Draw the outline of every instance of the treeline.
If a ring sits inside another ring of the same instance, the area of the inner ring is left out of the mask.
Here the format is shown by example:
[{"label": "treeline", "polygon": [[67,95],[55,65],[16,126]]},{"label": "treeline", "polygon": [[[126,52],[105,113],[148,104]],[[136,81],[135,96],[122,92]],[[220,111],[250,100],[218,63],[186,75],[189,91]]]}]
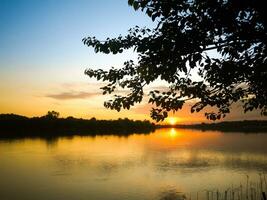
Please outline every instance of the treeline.
[{"label": "treeline", "polygon": [[197,129],[205,131],[206,130],[215,130],[225,132],[243,132],[247,133],[266,132],[267,134],[267,120],[246,120],[242,121],[229,121],[214,123],[203,123],[199,124],[183,125],[177,125],[174,127],[181,128]]},{"label": "treeline", "polygon": [[14,114],[0,114],[0,137],[4,138],[7,137],[22,137],[31,136],[46,137],[61,136],[84,135],[96,135],[103,134],[128,135],[134,133],[149,133],[155,129],[155,125],[146,120],[142,121],[138,120],[131,120],[127,118],[123,119],[111,120],[97,120],[94,118],[88,119],[79,119],[72,117],[63,118],[59,118],[59,113],[53,111],[42,117],[34,117],[30,118]]}]

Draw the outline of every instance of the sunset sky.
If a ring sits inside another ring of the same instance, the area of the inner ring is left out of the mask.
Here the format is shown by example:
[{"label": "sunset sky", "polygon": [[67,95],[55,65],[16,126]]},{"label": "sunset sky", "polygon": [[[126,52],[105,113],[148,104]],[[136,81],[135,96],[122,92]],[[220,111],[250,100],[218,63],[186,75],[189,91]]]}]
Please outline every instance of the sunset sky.
[{"label": "sunset sky", "polygon": [[[42,116],[49,110],[59,111],[62,117],[70,116],[86,118],[111,119],[127,117],[133,119],[149,119],[149,107],[145,101],[129,111],[118,112],[105,109],[102,102],[109,97],[102,96],[99,88],[102,84],[84,75],[84,70],[89,67],[95,69],[100,68],[107,69],[112,66],[119,67],[128,59],[136,60],[137,56],[131,51],[118,55],[95,54],[93,50],[83,45],[82,38],[88,36],[95,36],[100,39],[126,34],[128,29],[136,25],[151,27],[155,26],[143,12],[136,12],[128,5],[127,0],[44,0],[0,0],[0,92],[0,113],[14,113],[29,116]],[[176,122],[196,122],[205,121],[204,113],[190,114],[188,104],[183,110],[170,116],[176,117]],[[263,119],[256,111],[245,116],[239,106],[235,106],[228,120]],[[162,88],[167,87],[162,82],[150,87]]]}]

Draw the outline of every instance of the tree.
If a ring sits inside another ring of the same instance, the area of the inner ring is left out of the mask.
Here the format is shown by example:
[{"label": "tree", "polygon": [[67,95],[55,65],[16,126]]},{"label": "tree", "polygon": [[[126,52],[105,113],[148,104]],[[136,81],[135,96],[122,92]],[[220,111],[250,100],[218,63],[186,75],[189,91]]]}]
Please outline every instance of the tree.
[{"label": "tree", "polygon": [[[142,101],[144,94],[144,86],[158,80],[164,80],[168,85],[169,90],[164,92],[155,90],[150,91],[148,102],[156,106],[151,111],[151,117],[157,121],[164,120],[168,115],[169,111],[179,111],[188,100],[194,102],[190,112],[198,112],[208,107],[216,108],[211,112],[206,112],[205,116],[209,119],[214,120],[219,119],[229,113],[233,103],[238,102],[242,104],[244,112],[260,109],[262,115],[267,115],[267,70],[266,43],[267,39],[265,9],[264,2],[259,0],[129,0],[128,4],[136,10],[140,10],[146,13],[153,21],[157,20],[157,25],[154,29],[133,27],[126,36],[120,36],[112,39],[108,38],[104,41],[100,41],[93,37],[87,37],[83,39],[84,44],[94,48],[95,52],[110,53],[116,54],[132,47],[138,54],[138,60],[137,64],[130,60],[125,62],[123,68],[119,69],[112,68],[108,71],[87,69],[85,74],[98,80],[107,81],[107,85],[101,88],[104,94],[114,93],[116,88],[121,88],[131,90],[127,96],[115,95],[113,99],[104,103],[105,107],[119,111],[122,107],[128,109],[133,105]],[[198,76],[196,80],[193,75],[195,71]],[[213,56],[212,52],[219,56]]]},{"label": "tree", "polygon": [[46,118],[51,119],[57,119],[59,116],[60,115],[59,112],[53,111],[48,111],[46,115],[45,116]]}]

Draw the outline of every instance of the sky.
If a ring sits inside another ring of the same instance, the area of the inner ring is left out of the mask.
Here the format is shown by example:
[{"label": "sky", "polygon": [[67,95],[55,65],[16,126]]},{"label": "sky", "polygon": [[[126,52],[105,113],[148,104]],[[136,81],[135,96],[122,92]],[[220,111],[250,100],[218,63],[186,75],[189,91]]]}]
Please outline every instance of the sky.
[{"label": "sky", "polygon": [[[0,108],[0,113],[14,113],[31,117],[44,115],[50,110],[58,111],[62,117],[72,116],[81,118],[114,119],[127,117],[133,119],[150,119],[149,112],[150,106],[143,102],[130,110],[120,112],[109,110],[103,107],[103,102],[110,97],[102,96],[99,88],[104,84],[84,75],[84,70],[88,68],[99,69],[97,68],[107,69],[111,67],[121,67],[124,61],[131,59],[137,61],[137,55],[130,50],[118,55],[95,54],[93,50],[83,45],[82,38],[93,35],[102,40],[126,34],[128,29],[137,25],[141,27],[154,27],[150,18],[140,11],[136,11],[128,5],[127,0],[20,0],[0,0]],[[175,114],[170,114],[176,121],[187,122],[197,122],[206,121],[203,113],[191,115],[187,104],[183,110]],[[232,120],[245,119],[260,119],[259,113],[254,112],[247,115],[242,115],[242,109],[237,105],[228,119]],[[151,87],[166,87],[162,82]]]}]

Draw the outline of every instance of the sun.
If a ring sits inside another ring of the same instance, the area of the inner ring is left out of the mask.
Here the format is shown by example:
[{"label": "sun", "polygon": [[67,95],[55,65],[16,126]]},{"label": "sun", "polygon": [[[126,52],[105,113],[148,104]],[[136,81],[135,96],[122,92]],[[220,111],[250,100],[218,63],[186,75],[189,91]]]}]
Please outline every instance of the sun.
[{"label": "sun", "polygon": [[168,123],[171,125],[175,125],[178,120],[176,117],[170,117],[168,118],[167,119]]}]

